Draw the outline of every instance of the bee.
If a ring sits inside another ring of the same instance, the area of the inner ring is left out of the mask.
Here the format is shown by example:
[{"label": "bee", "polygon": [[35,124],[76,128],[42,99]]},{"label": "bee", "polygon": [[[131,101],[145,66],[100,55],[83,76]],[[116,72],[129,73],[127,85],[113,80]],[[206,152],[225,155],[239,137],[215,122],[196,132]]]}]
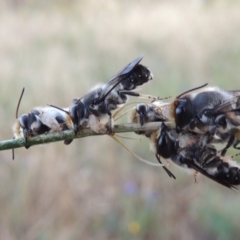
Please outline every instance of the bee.
[{"label": "bee", "polygon": [[178,133],[173,129],[169,129],[163,122],[160,130],[151,136],[151,142],[158,158],[162,157],[166,159],[170,159],[174,163],[183,168],[185,168],[196,171],[194,175],[196,180],[197,173],[200,173],[218,183],[229,188],[236,190],[234,185],[240,185],[240,165],[230,159],[233,157],[225,156],[219,156],[214,146],[210,145],[202,145],[201,140],[202,136],[195,133],[187,132],[189,133]]},{"label": "bee", "polygon": [[195,171],[200,173],[218,183],[233,190],[237,190],[233,185],[240,185],[240,165],[236,162],[232,160],[233,156],[219,156],[216,149],[212,146],[201,146],[198,144],[192,144],[188,148],[181,151],[179,153],[182,162],[184,162],[190,168],[195,170]]},{"label": "bee", "polygon": [[[132,61],[106,83],[97,85],[88,93],[79,99],[74,101],[73,105],[70,107],[69,111],[71,119],[72,119],[74,132],[77,133],[81,129],[85,127],[90,123],[90,127],[97,131],[98,132],[100,128],[100,133],[105,132],[112,132],[113,123],[112,112],[127,102],[128,96],[134,96],[147,98],[151,98],[151,96],[141,94],[132,90],[136,89],[137,87],[142,85],[153,79],[153,76],[150,70],[146,67],[138,63],[142,60],[142,55]],[[109,120],[107,126],[107,128],[101,125],[99,119],[105,115],[109,115]],[[90,122],[88,121],[90,115],[93,115]],[[94,129],[94,127],[97,123],[97,127]]]},{"label": "bee", "polygon": [[[65,109],[65,112],[49,106],[43,107],[35,107],[30,113],[24,114],[18,117],[18,109],[24,92],[24,88],[19,100],[16,112],[16,116],[17,120],[13,126],[13,134],[15,139],[20,138],[24,138],[26,143],[29,137],[31,137],[42,134],[47,133],[55,132],[69,129],[73,129],[72,121],[70,117],[66,112],[68,112],[68,109]],[[30,147],[26,144],[26,149]]]},{"label": "bee", "polygon": [[240,116],[239,112],[240,100],[240,91],[225,91],[217,87],[206,87],[206,83],[205,85],[183,93],[177,97],[171,104],[171,117],[174,118],[176,125],[176,130],[178,133],[184,131],[192,131],[196,132],[200,134],[204,134],[209,133],[212,137],[216,134],[220,135],[230,131],[234,127],[240,126]]},{"label": "bee", "polygon": [[[143,103],[137,104],[136,108],[133,109],[130,114],[130,122],[140,124],[141,126],[146,123],[151,122],[164,122],[169,120],[168,115],[169,117],[169,107],[165,107],[170,105],[161,101],[155,101],[152,103]],[[134,133],[138,134],[142,134],[146,136],[147,138],[154,139],[154,135],[155,136],[157,131],[139,131]],[[174,175],[172,173],[167,167],[163,166],[163,168],[169,176],[175,179],[176,179]],[[162,164],[158,154],[155,155],[159,163]]]},{"label": "bee", "polygon": [[239,149],[238,145],[240,141],[240,91],[226,91],[216,87],[206,87],[207,83],[205,85],[189,90],[176,97],[174,101],[164,106],[166,118],[171,122],[171,128],[176,129],[176,133],[185,132],[194,132],[204,136],[202,144],[217,143],[227,143],[226,147],[222,151],[221,155],[224,156],[230,146]]}]

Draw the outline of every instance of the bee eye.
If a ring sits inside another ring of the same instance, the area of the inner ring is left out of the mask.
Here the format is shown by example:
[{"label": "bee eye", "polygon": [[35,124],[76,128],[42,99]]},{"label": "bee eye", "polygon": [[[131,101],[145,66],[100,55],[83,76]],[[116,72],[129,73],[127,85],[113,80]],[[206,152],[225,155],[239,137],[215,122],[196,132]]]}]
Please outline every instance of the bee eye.
[{"label": "bee eye", "polygon": [[208,111],[206,109],[203,111],[203,115],[208,115]]},{"label": "bee eye", "polygon": [[136,112],[137,110],[137,113],[141,114],[139,113],[146,114],[147,111],[147,107],[149,107],[145,104],[141,104],[137,105]]},{"label": "bee eye", "polygon": [[185,111],[186,110],[182,107],[177,107],[175,113],[177,114],[175,115],[180,115],[184,113]]}]

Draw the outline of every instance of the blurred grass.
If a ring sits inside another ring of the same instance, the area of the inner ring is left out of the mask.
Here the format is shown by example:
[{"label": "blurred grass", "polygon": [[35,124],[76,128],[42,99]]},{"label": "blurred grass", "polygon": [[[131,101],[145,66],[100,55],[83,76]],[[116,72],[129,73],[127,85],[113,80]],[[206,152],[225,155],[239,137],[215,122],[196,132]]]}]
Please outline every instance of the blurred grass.
[{"label": "blurred grass", "polygon": [[[17,1],[0,2],[0,139],[8,139],[12,137],[11,126],[15,120],[15,109],[22,87],[25,86],[26,90],[20,109],[20,114],[30,111],[33,107],[50,103],[62,106],[69,106],[72,98],[83,95],[96,83],[106,81],[130,61],[140,54],[144,55],[143,64],[149,66],[155,76],[154,81],[143,87],[142,92],[160,96],[174,96],[189,88],[206,83],[228,89],[239,89],[240,41],[240,5],[239,1],[202,1],[198,0],[162,1],[111,1]],[[96,137],[77,140],[67,147],[60,143],[25,149],[16,150],[16,161],[11,161],[11,151],[0,152],[0,239],[36,239],[40,240],[63,239],[236,239],[239,234],[237,209],[239,205],[239,195],[203,177],[199,177],[199,183],[195,185],[193,176],[176,167],[170,166],[178,180],[171,180],[162,169],[151,167],[138,162],[108,137]],[[141,142],[124,140],[129,147],[146,159],[155,161],[154,156],[149,150],[148,142],[143,137]]]}]

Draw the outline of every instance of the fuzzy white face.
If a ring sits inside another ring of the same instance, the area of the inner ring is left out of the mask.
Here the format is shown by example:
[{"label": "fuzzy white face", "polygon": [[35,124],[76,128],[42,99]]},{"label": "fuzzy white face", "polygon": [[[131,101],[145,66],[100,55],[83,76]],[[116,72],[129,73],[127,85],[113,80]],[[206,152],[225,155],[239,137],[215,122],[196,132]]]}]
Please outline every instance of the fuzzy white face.
[{"label": "fuzzy white face", "polygon": [[12,128],[13,131],[13,135],[15,139],[21,138],[25,137],[23,135],[23,129],[21,128],[19,120],[17,120],[14,124]]}]

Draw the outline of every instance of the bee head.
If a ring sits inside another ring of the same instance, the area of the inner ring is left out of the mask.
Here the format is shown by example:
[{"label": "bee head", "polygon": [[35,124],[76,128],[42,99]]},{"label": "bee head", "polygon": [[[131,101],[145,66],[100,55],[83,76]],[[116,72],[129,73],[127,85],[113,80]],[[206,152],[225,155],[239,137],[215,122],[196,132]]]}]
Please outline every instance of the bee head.
[{"label": "bee head", "polygon": [[148,82],[148,81],[153,79],[153,76],[151,72],[148,68],[144,66],[139,64],[133,69],[131,75],[126,79],[122,82],[123,88],[126,90],[130,90],[134,89],[139,86],[143,85],[143,84]]},{"label": "bee head", "polygon": [[190,99],[186,97],[184,98],[180,98],[175,100],[174,103],[175,110],[174,111],[174,115],[176,126],[176,128],[177,132],[181,132],[183,128],[187,126],[191,121],[194,117],[194,110],[193,108],[191,99]]},{"label": "bee head", "polygon": [[29,136],[32,136],[34,131],[38,131],[38,129],[42,124],[37,116],[33,113],[28,113],[30,114],[24,114],[19,118],[19,122],[21,127],[23,130],[23,134],[26,141]]},{"label": "bee head", "polygon": [[75,104],[71,107],[69,111],[71,119],[73,123],[75,135],[78,132],[79,128],[79,127],[83,121],[85,121],[88,117],[88,110],[86,106],[80,101],[79,102]]},{"label": "bee head", "polygon": [[147,104],[138,104],[136,108],[136,111],[139,115],[140,120],[140,124],[141,126],[146,122],[147,118],[147,113],[149,108]]},{"label": "bee head", "polygon": [[19,119],[19,121],[20,125],[23,130],[23,134],[26,141],[28,137],[30,135],[29,132],[30,131],[29,124],[30,126],[29,121],[29,114],[23,114]]}]

